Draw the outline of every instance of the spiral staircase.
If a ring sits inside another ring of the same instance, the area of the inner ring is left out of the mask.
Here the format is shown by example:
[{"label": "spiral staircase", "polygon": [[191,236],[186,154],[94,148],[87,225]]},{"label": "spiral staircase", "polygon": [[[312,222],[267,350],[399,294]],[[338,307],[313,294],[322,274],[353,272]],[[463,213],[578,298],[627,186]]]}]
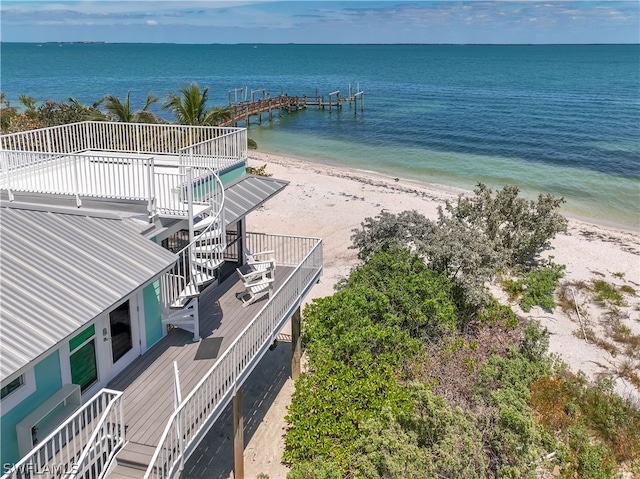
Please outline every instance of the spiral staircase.
[{"label": "spiral staircase", "polygon": [[194,219],[193,225],[190,223],[190,243],[177,253],[178,259],[176,266],[161,278],[163,306],[162,323],[168,327],[178,327],[194,334],[194,341],[199,340],[198,298],[203,289],[219,281],[219,268],[223,263],[226,246],[226,233],[224,217],[224,187],[219,177],[212,169],[208,169],[208,175],[193,180],[192,197],[186,199],[193,205],[205,207]]}]

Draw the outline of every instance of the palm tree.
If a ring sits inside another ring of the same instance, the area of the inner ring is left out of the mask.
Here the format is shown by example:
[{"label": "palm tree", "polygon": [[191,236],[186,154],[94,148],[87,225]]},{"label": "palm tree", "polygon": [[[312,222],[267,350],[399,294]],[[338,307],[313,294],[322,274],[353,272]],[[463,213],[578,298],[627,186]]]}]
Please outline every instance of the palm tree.
[{"label": "palm tree", "polygon": [[133,123],[159,123],[164,121],[159,117],[148,110],[150,106],[159,100],[154,94],[148,94],[144,107],[141,110],[133,111],[130,104],[130,90],[125,97],[124,103],[114,95],[106,95],[104,98],[105,103],[104,105],[108,115],[111,119],[122,122]]},{"label": "palm tree", "polygon": [[162,108],[164,110],[169,110],[173,112],[178,124],[197,126],[208,125],[215,125],[224,120],[230,118],[230,108],[214,107],[207,109],[206,105],[208,98],[209,87],[205,87],[201,90],[197,83],[193,82],[188,87],[184,86],[178,88],[179,95],[170,92]]}]

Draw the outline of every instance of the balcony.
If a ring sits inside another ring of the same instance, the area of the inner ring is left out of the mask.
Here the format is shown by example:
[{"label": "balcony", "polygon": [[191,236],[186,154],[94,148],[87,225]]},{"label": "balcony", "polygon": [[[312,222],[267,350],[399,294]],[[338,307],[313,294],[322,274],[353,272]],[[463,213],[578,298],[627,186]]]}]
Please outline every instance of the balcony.
[{"label": "balcony", "polygon": [[[235,166],[247,164],[247,131],[241,128],[205,127],[104,122],[84,122],[0,136],[0,190],[4,190],[9,200],[13,201],[17,195],[53,195],[74,200],[78,208],[85,202],[96,199],[124,203],[138,203],[145,206],[150,218],[157,216],[172,217],[184,217],[189,214],[188,185],[205,184],[211,177]],[[207,206],[198,208],[196,195],[194,214],[198,214]],[[187,176],[187,169],[191,169],[191,177]]]},{"label": "balcony", "polygon": [[[135,361],[109,384],[107,392],[118,399],[118,404],[110,407],[109,411],[120,411],[117,419],[96,417],[93,421],[79,420],[86,412],[86,407],[81,408],[4,477],[17,478],[32,477],[23,471],[46,471],[46,458],[58,465],[66,463],[67,477],[102,477],[109,470],[109,477],[130,477],[163,478],[176,477],[181,468],[273,342],[279,332],[322,274],[322,244],[321,239],[251,233],[247,233],[247,248],[251,251],[273,250],[277,263],[273,292],[266,298],[244,308],[234,294],[244,288],[235,275],[217,285],[205,289],[199,299],[199,326],[202,339],[216,339],[217,351],[200,354],[203,341],[194,343],[192,334],[180,329],[173,329],[160,341]],[[91,425],[90,432],[79,428],[78,423]],[[73,452],[66,451],[64,444],[73,444]],[[78,438],[85,441],[78,445]],[[174,375],[174,363],[178,374]]]}]

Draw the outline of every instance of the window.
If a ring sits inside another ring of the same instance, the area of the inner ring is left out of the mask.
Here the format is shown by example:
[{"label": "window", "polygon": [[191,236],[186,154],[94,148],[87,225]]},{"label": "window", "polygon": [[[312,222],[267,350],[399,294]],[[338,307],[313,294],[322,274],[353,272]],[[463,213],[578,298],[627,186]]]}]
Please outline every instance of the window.
[{"label": "window", "polygon": [[0,409],[4,415],[36,391],[36,386],[34,368],[31,367],[18,373],[18,376],[11,377],[6,381],[2,382],[0,391],[1,401]]},{"label": "window", "polygon": [[73,384],[77,384],[81,386],[81,391],[83,392],[98,380],[96,353],[95,328],[93,324],[91,326],[69,341],[70,350],[70,358],[71,380]]},{"label": "window", "polygon": [[4,399],[4,398],[12,393],[24,385],[24,377],[25,376],[21,375],[16,378],[8,383],[8,384],[1,388],[0,393],[0,400]]}]

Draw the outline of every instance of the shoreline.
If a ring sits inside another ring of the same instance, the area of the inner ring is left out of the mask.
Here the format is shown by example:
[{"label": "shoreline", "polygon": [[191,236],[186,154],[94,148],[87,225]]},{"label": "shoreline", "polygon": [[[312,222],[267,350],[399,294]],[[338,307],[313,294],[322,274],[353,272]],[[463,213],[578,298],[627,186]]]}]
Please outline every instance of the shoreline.
[{"label": "shoreline", "polygon": [[[399,182],[407,186],[394,188],[407,193],[412,193],[419,189],[426,190],[423,194],[428,195],[430,189],[437,198],[439,194],[454,195],[452,199],[456,199],[459,194],[473,194],[472,190],[461,187],[432,182],[426,182],[401,176],[395,176],[377,171],[336,164],[301,156],[265,150],[250,150],[248,159],[284,165],[293,164],[305,165],[310,168],[322,169],[324,174],[341,178],[347,178],[371,185],[374,182],[379,181],[379,186],[393,187],[393,182]],[[611,221],[601,218],[584,217],[561,209],[560,212],[571,221],[591,226],[613,230],[621,233],[640,234],[640,226]]]},{"label": "shoreline", "polygon": [[[323,275],[302,304],[302,308],[313,300],[333,294],[335,285],[348,276],[352,268],[359,264],[356,251],[350,248],[352,230],[359,227],[366,217],[374,217],[383,209],[393,213],[414,208],[434,220],[437,216],[437,208],[447,200],[455,201],[460,193],[469,191],[451,187],[419,184],[411,181],[347,167],[332,166],[280,154],[250,150],[249,165],[256,168],[267,164],[266,173],[290,182],[286,188],[248,216],[246,229],[269,233],[319,237],[323,239],[324,263]],[[567,234],[558,235],[541,255],[566,266],[564,281],[589,283],[598,278],[617,286],[626,285],[636,291],[635,296],[629,297],[624,324],[635,335],[640,335],[640,233],[628,230],[599,225],[570,218]],[[617,393],[640,406],[640,391],[627,380],[616,375],[613,367],[628,356],[612,354],[591,341],[585,341],[580,331],[584,323],[603,336],[606,331],[601,321],[606,310],[584,306],[589,298],[585,291],[576,291],[577,303],[585,310],[581,320],[574,314],[567,314],[557,307],[551,312],[537,307],[526,313],[516,305],[511,306],[519,317],[536,320],[549,331],[549,352],[558,356],[574,372],[581,370],[591,379],[604,375],[612,379]],[[280,462],[284,451],[285,415],[295,389],[294,383],[289,376],[275,396],[246,447],[249,453],[245,465],[246,477],[254,477],[263,472],[274,478],[285,478],[289,469]],[[507,302],[506,294],[493,284],[490,291],[502,302]],[[290,335],[290,322],[281,333]],[[276,374],[278,369],[266,372]]]}]

